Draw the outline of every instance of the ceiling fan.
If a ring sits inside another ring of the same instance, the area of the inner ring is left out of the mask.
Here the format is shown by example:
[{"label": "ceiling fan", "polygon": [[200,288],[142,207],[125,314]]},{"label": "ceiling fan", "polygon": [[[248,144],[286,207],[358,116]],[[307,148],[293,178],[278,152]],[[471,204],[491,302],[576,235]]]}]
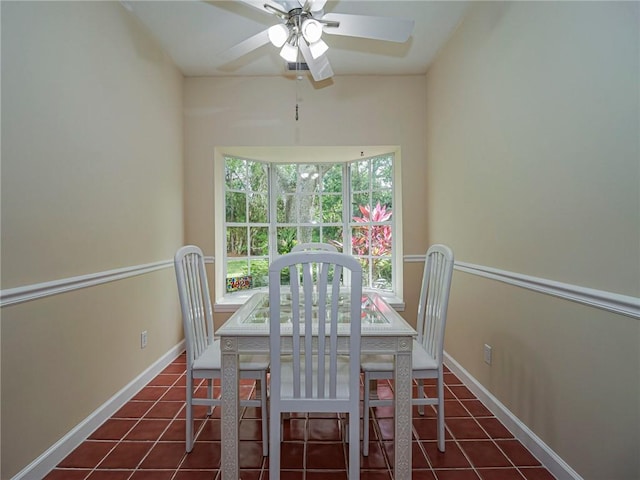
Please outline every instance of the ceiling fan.
[{"label": "ceiling fan", "polygon": [[279,18],[281,22],[248,38],[225,51],[222,55],[230,61],[238,58],[268,43],[280,49],[280,56],[289,63],[298,63],[298,56],[301,54],[314,80],[321,81],[333,76],[333,71],[326,54],[328,46],[322,39],[322,33],[403,43],[407,41],[413,30],[414,21],[396,18],[334,13],[325,13],[323,9],[328,0],[239,0],[244,3]]}]

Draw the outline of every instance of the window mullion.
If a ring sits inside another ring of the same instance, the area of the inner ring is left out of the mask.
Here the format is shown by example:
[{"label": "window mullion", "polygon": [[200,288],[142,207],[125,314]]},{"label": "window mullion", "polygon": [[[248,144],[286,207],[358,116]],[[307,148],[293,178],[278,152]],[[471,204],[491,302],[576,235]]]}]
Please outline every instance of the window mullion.
[{"label": "window mullion", "polygon": [[[391,240],[391,246],[392,250],[391,255],[391,287],[394,292],[397,292],[398,287],[397,282],[396,257],[395,252],[398,252],[398,238],[396,226],[396,221],[397,215],[392,215],[390,221],[392,235]],[[392,183],[392,197],[395,201],[395,191],[396,187],[395,183],[395,174],[396,162],[395,159],[391,164],[391,177],[394,181]],[[393,207],[393,211],[396,212],[397,205],[394,200]]]},{"label": "window mullion", "polygon": [[350,225],[351,215],[351,196],[352,192],[351,185],[351,163],[345,163],[343,166],[343,179],[344,177],[343,191],[343,253],[351,254],[351,229]]},{"label": "window mullion", "polygon": [[269,192],[269,197],[268,201],[269,207],[269,261],[270,263],[277,257],[277,235],[276,231],[277,213],[277,206],[276,173],[272,163],[268,163]]},{"label": "window mullion", "polygon": [[[343,253],[351,254],[351,229],[350,225],[351,211],[351,186],[350,163],[346,162],[343,166],[343,244]],[[351,278],[350,280],[351,272],[347,268],[344,272],[345,277],[344,280],[346,285],[351,285]]]},{"label": "window mullion", "polygon": [[372,252],[374,244],[374,239],[373,235],[374,229],[373,213],[374,209],[374,205],[373,184],[374,180],[373,163],[371,159],[369,159],[368,164],[369,179],[368,183],[368,187],[369,209],[370,213],[368,233],[369,239],[369,248],[367,253],[368,257],[367,259],[368,267],[368,285],[373,286],[374,277],[374,256]]}]

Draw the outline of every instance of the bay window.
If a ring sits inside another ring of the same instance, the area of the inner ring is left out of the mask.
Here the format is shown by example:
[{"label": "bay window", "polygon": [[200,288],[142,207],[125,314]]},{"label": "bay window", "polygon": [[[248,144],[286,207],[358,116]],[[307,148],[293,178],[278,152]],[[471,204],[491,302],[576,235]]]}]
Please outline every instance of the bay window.
[{"label": "bay window", "polygon": [[302,161],[267,161],[226,153],[220,154],[218,170],[224,180],[224,195],[218,195],[216,203],[216,230],[221,229],[224,234],[216,236],[216,242],[223,242],[216,249],[216,279],[215,294],[217,303],[240,304],[251,292],[268,287],[268,265],[277,256],[289,253],[297,243],[319,242],[332,244],[340,251],[356,256],[363,265],[363,288],[378,290],[389,296],[401,297],[401,263],[396,259],[400,256],[398,198],[399,164],[394,151],[373,156],[341,161],[306,162]]}]

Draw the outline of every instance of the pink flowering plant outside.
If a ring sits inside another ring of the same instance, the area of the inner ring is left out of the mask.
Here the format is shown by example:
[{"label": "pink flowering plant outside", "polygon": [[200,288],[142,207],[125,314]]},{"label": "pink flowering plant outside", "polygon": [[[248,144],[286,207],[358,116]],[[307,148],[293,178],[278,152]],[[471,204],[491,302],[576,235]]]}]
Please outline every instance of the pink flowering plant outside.
[{"label": "pink flowering plant outside", "polygon": [[372,265],[367,266],[368,261],[363,258],[363,268],[373,274],[369,286],[386,290],[391,288],[391,262],[388,257],[392,250],[392,230],[390,225],[375,224],[387,221],[392,217],[392,211],[378,202],[372,211],[368,205],[359,205],[360,216],[354,216],[353,221],[357,223],[366,224],[361,227],[354,227],[351,240],[352,254],[359,256],[371,256]]},{"label": "pink flowering plant outside", "polygon": [[[371,225],[371,239],[368,235],[368,227],[355,228],[352,240],[352,250],[354,254],[359,255],[385,256],[391,254],[392,238],[392,233],[390,225]],[[369,205],[360,205],[359,209],[362,215],[361,217],[354,216],[353,220],[358,223],[364,223],[368,224],[388,221],[393,212],[378,202],[371,212]]]}]

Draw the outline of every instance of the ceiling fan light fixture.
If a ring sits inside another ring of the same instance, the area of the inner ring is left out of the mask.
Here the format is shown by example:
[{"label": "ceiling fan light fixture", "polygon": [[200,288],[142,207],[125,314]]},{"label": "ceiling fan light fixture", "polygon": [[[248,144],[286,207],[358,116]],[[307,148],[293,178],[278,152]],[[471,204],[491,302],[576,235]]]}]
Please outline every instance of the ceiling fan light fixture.
[{"label": "ceiling fan light fixture", "polygon": [[285,43],[280,52],[280,56],[285,60],[292,63],[297,61],[298,53],[298,47],[294,46],[289,43]]},{"label": "ceiling fan light fixture", "polygon": [[319,41],[322,35],[322,27],[321,23],[311,18],[307,18],[302,24],[302,34],[307,42],[311,44],[315,43]]},{"label": "ceiling fan light fixture", "polygon": [[321,39],[316,42],[312,44],[309,45],[309,49],[311,53],[313,59],[316,59],[323,55],[328,49],[328,45],[322,40]]},{"label": "ceiling fan light fixture", "polygon": [[289,31],[287,27],[283,24],[272,25],[268,30],[268,36],[271,43],[278,48],[283,46],[289,37]]}]

